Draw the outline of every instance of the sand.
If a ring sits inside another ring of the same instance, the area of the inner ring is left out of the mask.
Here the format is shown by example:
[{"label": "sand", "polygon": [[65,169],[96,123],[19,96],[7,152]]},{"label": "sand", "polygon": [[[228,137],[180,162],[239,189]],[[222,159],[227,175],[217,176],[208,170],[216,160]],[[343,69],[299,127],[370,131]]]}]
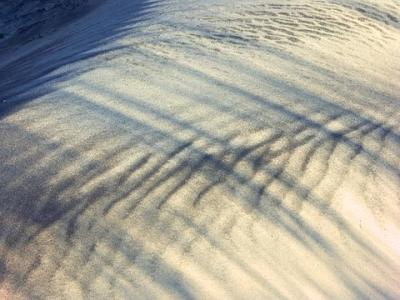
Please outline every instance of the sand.
[{"label": "sand", "polygon": [[267,0],[145,1],[110,0],[53,33],[0,56],[0,211],[0,294],[42,299],[398,299],[400,271],[400,52],[400,5],[395,1],[273,1]]}]

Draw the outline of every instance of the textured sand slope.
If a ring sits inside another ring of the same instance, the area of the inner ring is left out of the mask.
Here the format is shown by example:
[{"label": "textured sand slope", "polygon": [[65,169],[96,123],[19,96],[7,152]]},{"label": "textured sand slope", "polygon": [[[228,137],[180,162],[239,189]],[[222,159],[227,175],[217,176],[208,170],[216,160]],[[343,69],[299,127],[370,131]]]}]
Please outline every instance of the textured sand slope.
[{"label": "textured sand slope", "polygon": [[50,33],[55,31],[73,19],[83,15],[102,2],[99,0],[2,0],[0,3],[0,51],[19,44],[23,44],[36,39],[42,38]]},{"label": "textured sand slope", "polygon": [[113,0],[55,34],[25,46],[0,58],[0,126],[0,290],[11,297],[52,299],[398,299],[400,271],[400,52],[400,5],[395,1],[234,1],[228,0],[143,2],[139,1]]}]

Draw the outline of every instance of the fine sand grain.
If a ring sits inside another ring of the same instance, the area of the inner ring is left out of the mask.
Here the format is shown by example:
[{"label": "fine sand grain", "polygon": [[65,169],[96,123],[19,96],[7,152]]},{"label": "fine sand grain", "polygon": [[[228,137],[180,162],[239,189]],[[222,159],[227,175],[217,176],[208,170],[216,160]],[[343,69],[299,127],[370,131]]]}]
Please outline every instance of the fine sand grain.
[{"label": "fine sand grain", "polygon": [[357,1],[331,0],[314,1],[230,0],[108,0],[88,13],[48,35],[2,54],[0,62],[0,297],[41,299],[400,299],[400,3],[394,0]]}]

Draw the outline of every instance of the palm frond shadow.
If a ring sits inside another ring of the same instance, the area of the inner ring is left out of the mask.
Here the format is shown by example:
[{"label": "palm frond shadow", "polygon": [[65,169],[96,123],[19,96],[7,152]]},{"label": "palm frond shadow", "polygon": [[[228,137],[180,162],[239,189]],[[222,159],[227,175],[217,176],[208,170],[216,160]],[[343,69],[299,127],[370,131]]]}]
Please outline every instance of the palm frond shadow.
[{"label": "palm frond shadow", "polygon": [[[238,207],[261,222],[265,222],[287,234],[292,240],[313,255],[318,263],[338,275],[340,281],[356,298],[368,300],[370,291],[387,299],[395,297],[364,275],[339,251],[334,241],[301,215],[302,205],[308,205],[340,231],[378,273],[385,274],[395,270],[394,262],[350,225],[332,208],[331,197],[347,177],[352,165],[363,167],[369,175],[377,168],[384,168],[398,179],[400,173],[398,161],[363,143],[363,139],[373,132],[378,132],[377,142],[389,139],[399,147],[400,141],[398,133],[383,122],[351,107],[342,107],[332,99],[320,96],[305,88],[289,84],[271,74],[250,68],[238,60],[225,68],[234,66],[260,84],[284,90],[289,101],[303,103],[303,112],[218,78],[202,70],[169,59],[163,66],[207,86],[224,91],[224,102],[209,95],[198,95],[187,87],[178,88],[161,84],[155,80],[149,83],[176,97],[185,97],[186,107],[201,107],[213,110],[222,121],[219,126],[228,128],[232,119],[252,127],[258,134],[267,129],[274,133],[261,138],[256,144],[235,143],[236,139],[247,133],[236,130],[222,136],[163,108],[123,90],[112,89],[83,79],[79,81],[80,88],[110,100],[103,101],[65,91],[58,92],[74,105],[105,123],[106,130],[95,136],[76,137],[77,142],[71,145],[62,141],[55,142],[21,127],[3,123],[0,128],[4,135],[1,167],[7,176],[1,178],[0,209],[0,238],[10,252],[32,246],[46,231],[53,230],[60,251],[55,256],[57,261],[72,261],[69,265],[56,264],[47,272],[50,279],[61,268],[86,291],[103,272],[123,282],[126,290],[133,293],[139,291],[132,276],[132,269],[174,295],[184,299],[195,298],[194,287],[180,270],[165,260],[165,251],[174,246],[187,253],[199,269],[219,283],[232,297],[234,292],[207,260],[199,260],[193,253],[199,239],[252,279],[263,289],[275,297],[284,297],[281,291],[242,256],[221,239],[222,234],[214,231],[222,217],[229,214],[229,208]],[[54,75],[48,74],[62,67],[110,51],[121,51],[126,47],[94,50],[117,32],[122,35],[129,32],[123,28],[157,2],[137,4],[142,9],[122,22],[114,25],[100,40],[95,36],[78,52],[68,47],[61,61],[46,67],[41,53],[47,46],[18,61],[20,75],[13,75],[3,84],[2,97],[11,97],[13,101],[1,107],[1,118],[11,114],[18,104],[55,92],[51,82],[68,79],[89,70],[74,70]],[[344,149],[343,164],[335,166],[338,176],[336,185],[326,187],[326,199],[316,195],[315,190],[329,170],[329,161],[339,148]],[[281,52],[273,53],[306,71],[312,70],[338,81],[333,74],[300,58]],[[250,226],[245,233],[251,240],[261,263],[268,263],[268,250]],[[303,182],[303,177],[313,160],[325,160],[321,178],[312,183]],[[290,171],[288,165],[295,151],[308,145],[299,175]],[[329,128],[328,123],[344,115],[351,116],[351,121],[342,133]],[[41,267],[40,263],[32,263],[29,268],[19,270],[22,275],[15,276],[16,285],[24,285],[30,273]],[[294,282],[292,275],[271,264],[274,274],[283,282]],[[319,287],[318,279],[302,274],[307,281],[327,297],[333,297],[332,291]],[[149,234],[161,245],[154,251],[137,232]],[[291,192],[299,202],[293,207],[286,206],[285,199]],[[42,124],[44,129],[56,127],[57,120],[46,119]],[[245,110],[235,106],[234,98],[244,99]],[[228,207],[218,205],[220,194],[212,194],[220,190]],[[317,121],[311,117],[317,112],[326,116],[325,121]],[[233,224],[225,229],[225,235],[233,236],[235,228]],[[0,76],[10,73],[12,64],[0,70]],[[121,141],[111,147],[105,147],[117,135]],[[23,93],[33,87],[40,87],[36,94]],[[274,192],[271,187],[277,184],[281,186],[282,193]],[[190,230],[196,238],[186,239],[184,234]],[[273,146],[285,139],[290,140],[277,149]],[[33,60],[38,68],[23,68]],[[397,100],[387,96],[388,106]],[[177,199],[183,200],[183,207],[176,205]],[[107,150],[90,156],[96,149]],[[262,181],[255,179],[256,174],[264,176]],[[0,261],[0,280],[4,271]],[[230,216],[229,221],[235,224],[235,216]],[[150,51],[142,55],[157,56]],[[17,82],[22,73],[22,82]]]}]

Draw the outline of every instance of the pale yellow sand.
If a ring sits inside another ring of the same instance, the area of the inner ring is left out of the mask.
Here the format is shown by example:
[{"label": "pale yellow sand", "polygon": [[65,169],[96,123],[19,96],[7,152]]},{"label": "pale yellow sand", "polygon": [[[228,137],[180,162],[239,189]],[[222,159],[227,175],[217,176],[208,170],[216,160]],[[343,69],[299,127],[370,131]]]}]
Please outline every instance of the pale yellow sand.
[{"label": "pale yellow sand", "polygon": [[[66,77],[51,80],[32,88],[39,79],[22,82],[27,85],[24,94],[17,93],[21,85],[8,84],[9,101],[33,99],[3,113],[0,122],[0,199],[2,276],[4,297],[18,293],[29,298],[62,299],[394,299],[400,298],[399,280],[400,276],[400,123],[399,4],[390,0],[359,3],[355,1],[285,2],[280,6],[271,1],[222,1],[162,1],[145,5],[135,19],[126,24],[128,31],[102,41],[102,47],[125,46],[120,49],[63,65],[53,71],[52,75],[70,72]],[[37,56],[18,69],[24,74],[35,72],[66,56],[75,47],[85,47],[84,38],[100,38],[109,25],[128,16],[135,7],[131,1],[107,1],[92,14],[57,35],[59,51]],[[21,49],[14,57],[23,57],[28,50]]]}]

